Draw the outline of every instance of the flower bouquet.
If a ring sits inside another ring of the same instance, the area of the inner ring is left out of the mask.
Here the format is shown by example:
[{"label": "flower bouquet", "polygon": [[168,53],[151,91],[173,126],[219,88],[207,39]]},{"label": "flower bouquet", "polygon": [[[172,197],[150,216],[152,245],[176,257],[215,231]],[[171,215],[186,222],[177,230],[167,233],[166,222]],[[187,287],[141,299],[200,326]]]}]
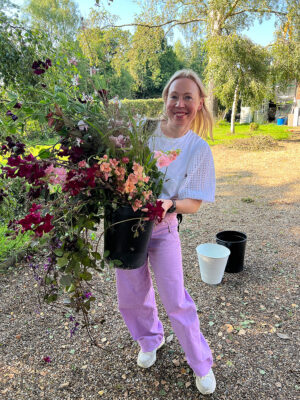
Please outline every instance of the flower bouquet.
[{"label": "flower bouquet", "polygon": [[[38,89],[44,91],[43,99],[27,106],[26,101],[19,102],[13,114],[8,108],[3,111],[9,124],[15,123],[15,135],[7,136],[2,142],[2,155],[6,159],[2,168],[2,179],[12,180],[17,178],[22,180],[27,197],[27,213],[21,218],[11,220],[9,224],[12,233],[32,231],[33,238],[28,253],[27,259],[42,290],[44,299],[48,304],[63,298],[63,304],[77,311],[82,311],[88,327],[87,317],[91,301],[95,300],[89,289],[89,283],[96,271],[101,272],[106,262],[112,266],[132,268],[142,265],[145,255],[137,257],[137,252],[131,250],[137,242],[143,242],[144,248],[150,238],[152,225],[155,219],[160,221],[163,210],[157,199],[161,191],[163,175],[157,168],[157,160],[148,148],[148,140],[153,131],[153,127],[142,119],[128,115],[117,100],[109,101],[106,90],[97,90],[97,96],[85,98],[70,96],[58,90],[50,93],[49,89]],[[32,154],[17,134],[25,119],[37,115],[43,115],[47,125],[58,137],[58,141],[54,145],[42,148],[36,155]],[[115,246],[123,242],[117,227],[129,228],[130,240],[128,233],[124,234],[125,246],[130,249],[131,261],[121,257],[125,250]],[[103,232],[105,237],[105,249],[103,253],[99,249]],[[1,200],[5,201],[8,194],[4,187],[1,191]],[[149,209],[147,214],[142,212],[143,207]],[[139,258],[138,265],[134,264],[135,258]]]}]

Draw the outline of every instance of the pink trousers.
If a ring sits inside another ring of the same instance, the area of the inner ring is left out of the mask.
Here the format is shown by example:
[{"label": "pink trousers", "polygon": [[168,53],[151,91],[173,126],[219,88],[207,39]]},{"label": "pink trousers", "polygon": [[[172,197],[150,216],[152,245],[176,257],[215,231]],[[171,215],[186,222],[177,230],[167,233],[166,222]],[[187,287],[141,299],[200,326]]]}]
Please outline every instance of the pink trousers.
[{"label": "pink trousers", "polygon": [[[199,321],[195,304],[186,290],[184,285],[180,239],[177,229],[177,219],[175,214],[169,214],[161,223],[156,225],[153,231],[148,251],[149,260],[154,274],[160,298],[165,308],[173,329],[185,353],[188,364],[199,377],[207,374],[213,363],[211,351],[205,339],[200,330]],[[163,327],[158,315],[154,290],[147,260],[143,266],[137,269],[131,270],[116,269],[118,299],[120,312],[134,340],[138,341],[143,352],[148,352],[157,348],[161,342],[164,335]]]}]

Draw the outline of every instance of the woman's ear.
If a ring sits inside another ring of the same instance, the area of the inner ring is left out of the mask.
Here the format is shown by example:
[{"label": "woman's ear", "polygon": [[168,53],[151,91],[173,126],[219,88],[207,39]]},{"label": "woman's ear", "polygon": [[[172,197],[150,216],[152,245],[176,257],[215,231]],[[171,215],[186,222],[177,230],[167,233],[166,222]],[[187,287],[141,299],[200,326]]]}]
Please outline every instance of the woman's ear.
[{"label": "woman's ear", "polygon": [[204,100],[202,97],[200,100],[200,103],[198,107],[198,111],[200,111],[201,110],[203,106]]}]

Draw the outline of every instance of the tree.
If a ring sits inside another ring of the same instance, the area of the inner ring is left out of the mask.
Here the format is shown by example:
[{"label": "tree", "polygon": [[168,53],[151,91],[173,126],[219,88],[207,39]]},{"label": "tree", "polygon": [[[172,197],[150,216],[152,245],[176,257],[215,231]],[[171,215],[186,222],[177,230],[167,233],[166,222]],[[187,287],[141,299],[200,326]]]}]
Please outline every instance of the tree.
[{"label": "tree", "polygon": [[212,58],[207,69],[207,77],[215,82],[215,93],[225,107],[229,108],[232,104],[231,125],[231,133],[234,133],[234,126],[237,104],[239,99],[250,105],[259,105],[265,97],[267,90],[268,72],[270,61],[269,53],[262,46],[256,45],[250,40],[234,34],[229,36],[215,38],[211,38],[208,44],[208,56]]},{"label": "tree", "polygon": [[[31,29],[22,23],[19,19],[17,12],[18,8],[8,1],[0,0],[0,85],[14,87],[20,88],[25,85],[30,84],[34,84],[37,80],[37,75],[33,74],[32,64],[37,57],[45,54],[46,48],[51,49],[51,43],[48,42],[46,35],[42,32]],[[9,11],[9,14],[1,11],[3,9]]]},{"label": "tree", "polygon": [[78,29],[80,22],[80,16],[77,4],[72,0],[27,0],[24,10],[29,16],[30,22],[33,27],[41,29],[48,34],[51,41],[54,42],[62,40],[66,40],[74,38]]},{"label": "tree", "polygon": [[151,29],[143,27],[137,27],[132,39],[130,48],[127,54],[128,62],[128,68],[135,81],[135,90],[138,98],[153,97],[160,96],[164,85],[170,77],[181,65],[174,52],[171,46],[168,45],[164,35],[163,29],[153,31]]},{"label": "tree", "polygon": [[275,41],[270,47],[270,53],[272,57],[272,62],[271,66],[273,82],[274,87],[276,85],[283,89],[293,81],[300,82],[300,17],[299,6],[298,8],[291,6],[287,19],[281,23],[275,33]]},{"label": "tree", "polygon": [[[296,4],[300,0],[213,0],[209,1],[203,0],[188,0],[190,1],[178,0],[169,1],[161,0],[144,0],[142,13],[133,25],[138,25],[145,28],[150,26],[152,30],[163,28],[168,31],[179,25],[190,38],[197,38],[205,36],[207,38],[225,36],[231,33],[235,32],[239,33],[244,29],[252,25],[253,21],[258,18],[261,22],[263,18],[268,18],[273,14],[284,19],[288,13],[288,7],[290,3]],[[209,84],[210,109],[213,110],[213,100],[214,84],[211,80]],[[145,35],[149,34],[147,30],[144,30]],[[208,59],[208,64],[213,60]]]},{"label": "tree", "polygon": [[122,97],[131,97],[131,87],[133,83],[133,79],[127,69],[127,62],[126,53],[129,49],[129,45],[131,40],[131,35],[129,31],[125,31],[119,28],[111,28],[104,30],[102,26],[109,23],[112,24],[116,21],[116,17],[110,14],[104,10],[100,11],[92,10],[87,18],[83,23],[80,31],[78,35],[78,40],[82,51],[89,63],[93,71],[95,71],[95,75],[92,75],[94,83],[97,89],[102,89],[109,84],[110,90],[109,96],[113,97],[117,94]]}]

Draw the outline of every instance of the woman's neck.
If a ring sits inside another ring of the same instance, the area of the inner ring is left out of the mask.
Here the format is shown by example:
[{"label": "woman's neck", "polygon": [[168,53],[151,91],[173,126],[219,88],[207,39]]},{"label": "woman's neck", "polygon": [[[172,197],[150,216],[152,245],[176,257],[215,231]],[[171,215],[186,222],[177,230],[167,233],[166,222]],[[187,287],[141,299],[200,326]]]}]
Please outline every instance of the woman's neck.
[{"label": "woman's neck", "polygon": [[184,136],[190,129],[190,127],[180,126],[170,124],[169,121],[162,121],[161,124],[161,129],[164,135],[165,135],[172,138],[178,138]]}]

